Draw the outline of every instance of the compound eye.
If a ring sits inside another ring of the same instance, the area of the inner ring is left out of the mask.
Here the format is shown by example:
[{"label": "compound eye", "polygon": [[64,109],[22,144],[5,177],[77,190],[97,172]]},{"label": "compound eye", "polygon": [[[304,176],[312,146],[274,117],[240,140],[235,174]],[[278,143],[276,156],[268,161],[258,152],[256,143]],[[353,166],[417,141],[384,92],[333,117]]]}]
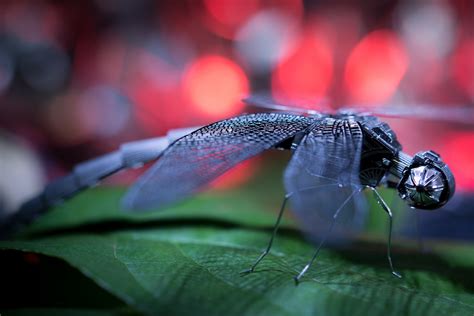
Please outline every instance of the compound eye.
[{"label": "compound eye", "polygon": [[421,166],[411,169],[404,185],[405,188],[404,197],[409,203],[411,205],[418,208],[427,208],[425,209],[435,208],[440,204],[442,204],[446,201],[442,201],[443,192],[445,188],[445,181],[441,171],[435,168],[428,166]]}]

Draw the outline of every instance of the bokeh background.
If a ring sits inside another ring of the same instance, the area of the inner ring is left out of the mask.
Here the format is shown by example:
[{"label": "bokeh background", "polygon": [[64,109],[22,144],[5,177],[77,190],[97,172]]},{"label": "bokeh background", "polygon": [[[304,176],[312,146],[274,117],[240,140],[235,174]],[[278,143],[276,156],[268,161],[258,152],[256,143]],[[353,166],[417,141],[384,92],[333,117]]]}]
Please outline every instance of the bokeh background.
[{"label": "bokeh background", "polygon": [[[249,111],[241,101],[242,97],[256,91],[265,91],[280,101],[290,100],[299,106],[336,108],[353,104],[373,106],[424,104],[436,106],[471,105],[474,99],[474,2],[468,0],[434,1],[390,1],[210,0],[154,1],[148,0],[22,1],[0,1],[0,209],[13,210],[22,200],[40,190],[46,182],[66,173],[74,164],[116,149],[123,142],[162,135],[172,128],[201,125]],[[398,119],[390,122],[410,155],[422,149],[435,149],[447,161],[456,176],[458,192],[467,198],[474,189],[474,141],[473,126]],[[227,183],[240,183],[255,172],[259,162],[255,160],[237,169]],[[129,184],[140,171],[133,171],[114,176],[109,182],[116,184]],[[452,207],[469,215],[474,210],[464,199]]]}]

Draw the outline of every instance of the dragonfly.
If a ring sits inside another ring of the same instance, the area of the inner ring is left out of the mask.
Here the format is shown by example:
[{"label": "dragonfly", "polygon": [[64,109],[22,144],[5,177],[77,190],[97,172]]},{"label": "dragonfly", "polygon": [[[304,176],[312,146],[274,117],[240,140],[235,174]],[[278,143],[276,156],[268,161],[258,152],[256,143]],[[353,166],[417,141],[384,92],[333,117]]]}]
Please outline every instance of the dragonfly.
[{"label": "dragonfly", "polygon": [[270,149],[288,150],[293,153],[284,173],[283,180],[286,192],[267,246],[251,267],[241,273],[252,273],[271,250],[275,238],[288,201],[292,204],[292,209],[302,228],[317,245],[311,259],[294,278],[296,285],[316,260],[324,244],[348,242],[363,230],[367,212],[362,191],[369,190],[388,217],[389,224],[386,255],[391,273],[396,277],[402,277],[394,268],[391,252],[393,212],[377,189],[382,186],[396,190],[399,196],[411,208],[426,210],[435,210],[446,204],[455,193],[455,178],[438,153],[430,150],[417,152],[413,157],[404,152],[394,132],[387,123],[380,120],[377,116],[438,119],[469,125],[472,120],[472,111],[463,107],[439,112],[431,108],[420,106],[413,108],[392,107],[388,110],[344,109],[334,112],[323,112],[303,109],[276,103],[264,97],[253,96],[243,100],[248,104],[272,111],[240,115],[201,127],[172,130],[165,136],[123,144],[119,150],[82,163],[76,166],[71,173],[47,185],[41,194],[24,203],[16,213],[2,226],[4,231],[21,226],[42,214],[46,210],[85,189],[95,185],[101,180],[123,169],[139,167],[148,162],[156,161],[129,189],[122,200],[123,208],[131,212],[154,210],[169,205],[199,192],[209,183],[239,163]]}]

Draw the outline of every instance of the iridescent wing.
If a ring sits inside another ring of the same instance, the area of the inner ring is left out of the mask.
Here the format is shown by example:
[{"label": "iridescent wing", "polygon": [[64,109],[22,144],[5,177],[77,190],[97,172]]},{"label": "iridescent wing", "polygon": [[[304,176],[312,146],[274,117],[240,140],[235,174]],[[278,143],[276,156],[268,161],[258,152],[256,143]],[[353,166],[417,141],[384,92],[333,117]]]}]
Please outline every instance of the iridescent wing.
[{"label": "iridescent wing", "polygon": [[179,139],[163,152],[161,158],[129,189],[123,201],[126,210],[144,210],[169,204],[192,194],[237,164],[268,149],[306,129],[316,119],[297,115],[279,113],[259,113],[236,117],[211,124]]},{"label": "iridescent wing", "polygon": [[[269,96],[264,94],[256,94],[258,95],[253,95],[241,100],[248,105],[270,110],[275,111],[280,111],[289,113],[302,114],[306,114],[311,115],[315,117],[322,117],[323,115],[318,111],[313,109],[305,108],[296,105],[288,104],[282,104],[275,101]],[[323,110],[327,110],[326,104],[320,103],[317,107]]]},{"label": "iridescent wing", "polygon": [[460,124],[466,126],[474,126],[474,106],[464,105],[458,105],[440,106],[424,104],[409,104],[403,105],[392,104],[385,106],[368,107],[358,106],[351,106],[347,108],[349,110],[376,116],[390,118],[401,118],[408,119],[427,120],[448,123]]},{"label": "iridescent wing", "polygon": [[[449,123],[459,124],[470,127],[474,126],[474,105],[452,105],[444,106],[428,104],[390,104],[384,105],[371,105],[370,107],[361,105],[352,105],[338,109],[341,111],[347,111],[355,113],[379,116],[379,117],[408,119],[425,120]],[[243,100],[248,105],[276,111],[283,111],[293,113],[316,115],[320,114],[319,111],[299,106],[301,102],[282,104],[275,101],[269,96],[264,94],[259,94],[248,97]],[[328,107],[327,103],[323,102],[319,102],[318,104],[311,106],[325,112],[331,113],[336,111]]]},{"label": "iridescent wing", "polygon": [[[346,240],[362,229],[365,223],[366,215],[365,199],[360,192],[362,187],[359,180],[359,172],[363,135],[360,127],[355,121],[326,118],[319,124],[313,127],[297,148],[285,172],[284,181],[287,192],[292,194],[290,200],[292,208],[304,231],[308,233],[313,239],[322,240],[328,233],[329,228],[332,227],[329,241],[336,242]],[[338,216],[333,227],[334,215]]]}]

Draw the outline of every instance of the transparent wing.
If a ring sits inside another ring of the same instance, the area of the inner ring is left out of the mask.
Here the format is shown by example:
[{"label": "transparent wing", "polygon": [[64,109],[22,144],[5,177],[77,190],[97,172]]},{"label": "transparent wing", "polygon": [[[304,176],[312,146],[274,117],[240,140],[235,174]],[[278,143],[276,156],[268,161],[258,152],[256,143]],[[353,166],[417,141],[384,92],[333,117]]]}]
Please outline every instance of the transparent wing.
[{"label": "transparent wing", "polygon": [[470,126],[474,126],[474,106],[462,105],[438,106],[426,104],[412,104],[400,105],[392,104],[392,105],[376,107],[351,106],[345,109],[348,110],[355,111],[360,113],[364,113],[381,117],[426,120],[459,124]]},{"label": "transparent wing", "polygon": [[259,113],[236,117],[211,124],[181,138],[174,143],[164,152],[160,158],[131,188],[127,193],[123,201],[125,208],[129,210],[143,210],[167,205],[194,193],[202,187],[240,162],[264,151],[306,129],[314,120],[313,118],[281,113]]},{"label": "transparent wing", "polygon": [[362,142],[362,132],[358,124],[353,121],[326,118],[308,133],[297,148],[285,172],[284,179],[286,189],[288,193],[292,193],[290,200],[294,212],[302,227],[312,238],[320,241],[325,237],[337,212],[337,219],[328,238],[329,242],[338,242],[347,240],[362,229],[365,223],[367,209],[364,197],[358,192],[362,187],[359,180],[359,173]]},{"label": "transparent wing", "polygon": [[[323,116],[320,112],[313,109],[308,108],[298,105],[287,104],[283,105],[273,100],[270,96],[263,94],[257,94],[246,98],[242,101],[248,105],[258,107],[275,111],[279,111],[291,113],[302,114],[308,114],[317,117]],[[323,110],[327,110],[326,103],[319,103],[316,108]]]},{"label": "transparent wing", "polygon": [[[467,126],[474,127],[474,105],[450,105],[444,106],[429,104],[387,104],[389,105],[371,106],[369,107],[361,105],[351,105],[341,108],[340,111],[347,111],[371,115],[375,115],[381,117],[426,120],[466,125]],[[294,113],[315,115],[317,116],[322,113],[313,109],[316,108],[321,111],[331,113],[335,111],[328,106],[327,101],[320,101],[312,105],[309,109],[301,105],[308,103],[296,102],[293,105],[290,99],[288,104],[281,104],[275,101],[268,95],[261,93],[249,97],[243,100],[246,104],[270,110]]]}]

